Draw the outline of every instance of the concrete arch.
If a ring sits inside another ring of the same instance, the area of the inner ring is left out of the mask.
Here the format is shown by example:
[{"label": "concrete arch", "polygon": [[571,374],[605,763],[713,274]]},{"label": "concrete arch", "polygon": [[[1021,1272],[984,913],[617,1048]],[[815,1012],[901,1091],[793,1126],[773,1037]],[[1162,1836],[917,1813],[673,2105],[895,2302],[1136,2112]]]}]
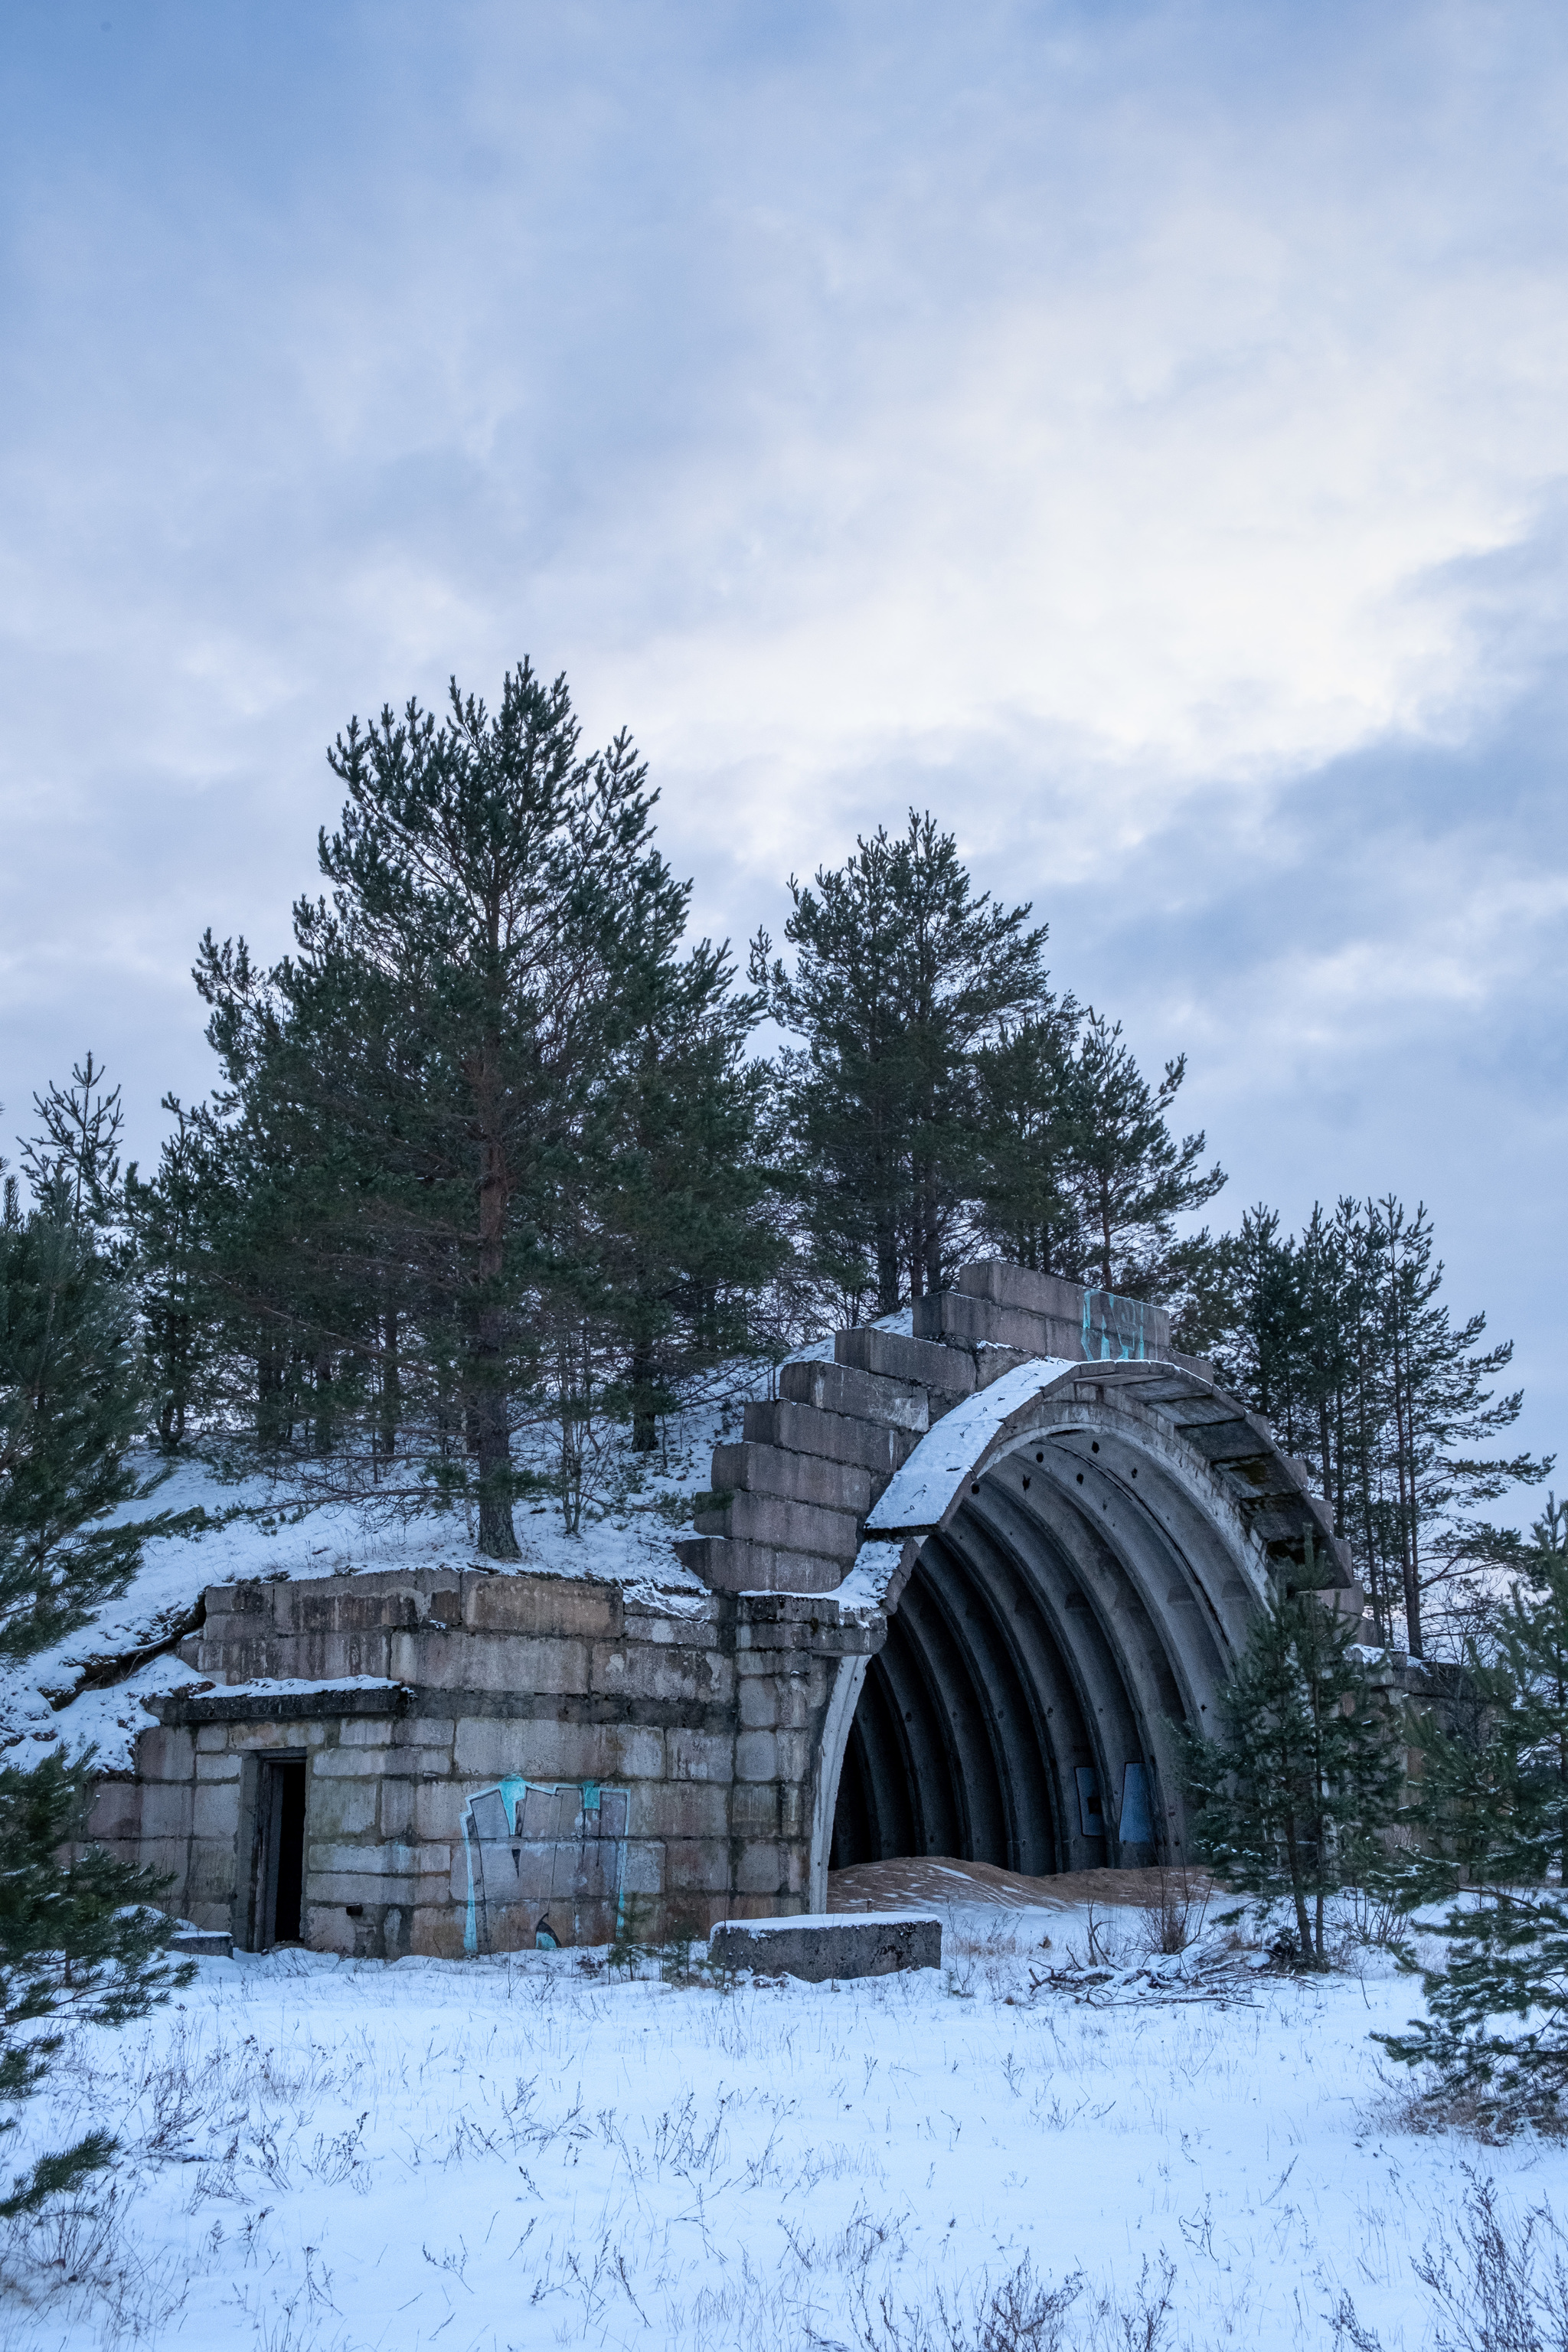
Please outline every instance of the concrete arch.
[{"label": "concrete arch", "polygon": [[811,1865],[813,1906],[825,1902],[826,1869],[903,1853],[950,1852],[1031,1874],[1181,1860],[1185,1834],[1176,1756],[1181,1727],[1203,1726],[1251,1615],[1312,1547],[1319,1563],[1337,1562],[1343,1607],[1361,1607],[1345,1554],[1300,1463],[1283,1454],[1268,1428],[1194,1365],[1146,1361],[1097,1364],[1022,1363],[947,1412],[916,1445],[868,1516],[855,1579],[879,1597],[888,1632],[876,1655],[845,1663],[821,1757]]}]

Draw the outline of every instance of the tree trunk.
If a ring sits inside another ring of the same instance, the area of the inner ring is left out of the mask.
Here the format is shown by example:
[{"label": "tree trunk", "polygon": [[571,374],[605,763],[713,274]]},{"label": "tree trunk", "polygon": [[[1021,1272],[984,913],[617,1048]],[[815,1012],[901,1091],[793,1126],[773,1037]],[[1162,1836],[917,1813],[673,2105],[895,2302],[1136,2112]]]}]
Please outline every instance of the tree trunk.
[{"label": "tree trunk", "polygon": [[651,1349],[640,1344],[634,1346],[630,1361],[629,1374],[632,1395],[632,1443],[634,1453],[647,1454],[658,1451],[658,1413],[650,1397],[658,1370]]},{"label": "tree trunk", "polygon": [[389,1464],[395,1455],[401,1413],[400,1334],[397,1309],[389,1307],[384,1316],[378,1421],[377,1449],[382,1461]]},{"label": "tree trunk", "polygon": [[486,1104],[479,1193],[479,1301],[472,1352],[476,1392],[472,1423],[479,1501],[479,1550],[485,1558],[510,1560],[521,1557],[513,1524],[510,1433],[504,1349],[504,1318],[498,1294],[503,1270],[509,1185],[504,1153],[492,1105]]},{"label": "tree trunk", "polygon": [[1285,1814],[1285,1830],[1288,1863],[1296,1913],[1300,1943],[1304,1958],[1311,1960],[1314,1956],[1314,1947],[1302,1883],[1296,1819],[1292,1811]]},{"label": "tree trunk", "polygon": [[878,1316],[885,1316],[897,1312],[900,1301],[900,1267],[897,1232],[890,1224],[879,1223],[876,1234],[878,1290]]}]

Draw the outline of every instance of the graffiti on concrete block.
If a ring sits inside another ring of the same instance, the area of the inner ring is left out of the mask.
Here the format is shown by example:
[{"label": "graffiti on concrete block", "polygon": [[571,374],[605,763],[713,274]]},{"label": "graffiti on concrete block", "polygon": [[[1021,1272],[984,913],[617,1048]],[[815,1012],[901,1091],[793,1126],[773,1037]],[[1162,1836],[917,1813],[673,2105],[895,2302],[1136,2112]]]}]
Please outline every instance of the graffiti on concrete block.
[{"label": "graffiti on concrete block", "polygon": [[470,1795],[461,1822],[468,1883],[464,1948],[468,1954],[533,1945],[542,1948],[585,1940],[606,1940],[618,1930],[626,1850],[628,1792],[593,1782],[535,1784],[515,1775]]},{"label": "graffiti on concrete block", "polygon": [[1145,1305],[1142,1301],[1125,1298],[1105,1291],[1086,1290],[1083,1294],[1081,1343],[1086,1361],[1145,1360]]},{"label": "graffiti on concrete block", "polygon": [[1152,1843],[1153,1835],[1148,1776],[1143,1763],[1133,1760],[1124,1764],[1118,1837],[1122,1843]]}]

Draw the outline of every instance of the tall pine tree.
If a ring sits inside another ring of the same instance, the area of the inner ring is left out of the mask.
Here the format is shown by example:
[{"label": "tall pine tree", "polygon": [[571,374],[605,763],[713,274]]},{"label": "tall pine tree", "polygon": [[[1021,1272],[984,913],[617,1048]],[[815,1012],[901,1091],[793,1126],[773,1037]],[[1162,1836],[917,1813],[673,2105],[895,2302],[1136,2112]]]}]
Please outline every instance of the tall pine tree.
[{"label": "tall pine tree", "polygon": [[1215,1195],[1226,1181],[1219,1166],[1201,1167],[1206,1141],[1202,1130],[1174,1141],[1166,1121],[1186,1074],[1184,1055],[1166,1064],[1158,1087],[1149,1086],[1117,1024],[1089,1008],[1083,1018],[1065,1080],[1065,1107],[1071,1142],[1069,1178],[1078,1210],[1083,1278],[1104,1289],[1159,1297],[1164,1290],[1178,1216],[1197,1210]]},{"label": "tall pine tree", "polygon": [[879,1315],[941,1288],[964,1236],[979,1171],[974,1056],[1002,1040],[1005,1024],[1039,1016],[1047,1002],[1042,960],[1046,929],[1029,929],[1027,904],[1006,910],[973,892],[952,836],[912,810],[904,834],[893,838],[881,827],[839,869],[818,869],[813,888],[791,879],[792,911],[784,927],[794,966],[774,956],[765,931],[752,943],[751,974],[780,1027],[804,1043],[783,1057],[780,1073],[807,1226],[818,1258],[851,1299],[869,1290]]},{"label": "tall pine tree", "polygon": [[[658,1387],[647,1353],[685,1279],[720,1290],[751,1252],[746,1176],[718,1170],[737,1136],[702,1138],[702,1118],[744,1118],[722,952],[679,953],[689,897],[654,849],[646,770],[624,733],[601,752],[584,753],[564,679],[547,687],[526,662],[507,676],[496,711],[453,688],[444,721],[413,705],[365,730],[353,721],[330,755],[348,794],[339,828],[319,845],[331,895],[295,907],[296,953],[261,975],[240,944],[205,942],[198,974],[231,1088],[228,1117],[244,1175],[237,1207],[265,1234],[266,1286],[251,1305],[306,1369],[318,1416],[344,1453],[407,1442],[404,1492],[472,1496],[486,1556],[515,1559],[513,1436],[531,1413],[557,1420],[569,1524],[581,1498],[579,1431],[606,1378],[602,1351],[645,1349],[636,1389]],[[628,1195],[640,1120],[644,1155],[659,1129],[668,1192],[638,1253],[615,1226],[616,1194]],[[679,1203],[707,1189],[706,1271],[670,1265]]]}]

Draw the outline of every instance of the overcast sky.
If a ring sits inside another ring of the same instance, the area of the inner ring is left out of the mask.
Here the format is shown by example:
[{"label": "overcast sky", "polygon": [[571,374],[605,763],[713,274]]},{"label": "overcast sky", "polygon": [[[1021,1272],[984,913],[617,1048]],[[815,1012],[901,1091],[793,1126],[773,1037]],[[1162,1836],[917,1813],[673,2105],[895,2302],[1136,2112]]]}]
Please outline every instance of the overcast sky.
[{"label": "overcast sky", "polygon": [[187,967],[206,923],[276,953],[338,795],[322,749],[346,717],[460,680],[489,695],[521,653],[567,675],[592,737],[627,724],[654,764],[666,854],[695,880],[696,927],[738,939],[783,919],[785,875],[841,859],[859,831],[929,804],[955,833],[979,882],[1050,921],[1056,978],[1121,1018],[1146,1067],[1187,1051],[1186,1110],[1233,1176],[1219,1212],[1390,1188],[1434,1210],[1454,1304],[1516,1339],[1531,1444],[1568,1442],[1563,1297],[1568,531],[1568,14],[1558,5],[682,5],[12,0],[0,72],[0,659],[3,663],[0,1097],[6,1149],[36,1087],[90,1043],[125,1084],[136,1150],[152,1155],[164,1088],[199,1097],[213,1076]]}]

